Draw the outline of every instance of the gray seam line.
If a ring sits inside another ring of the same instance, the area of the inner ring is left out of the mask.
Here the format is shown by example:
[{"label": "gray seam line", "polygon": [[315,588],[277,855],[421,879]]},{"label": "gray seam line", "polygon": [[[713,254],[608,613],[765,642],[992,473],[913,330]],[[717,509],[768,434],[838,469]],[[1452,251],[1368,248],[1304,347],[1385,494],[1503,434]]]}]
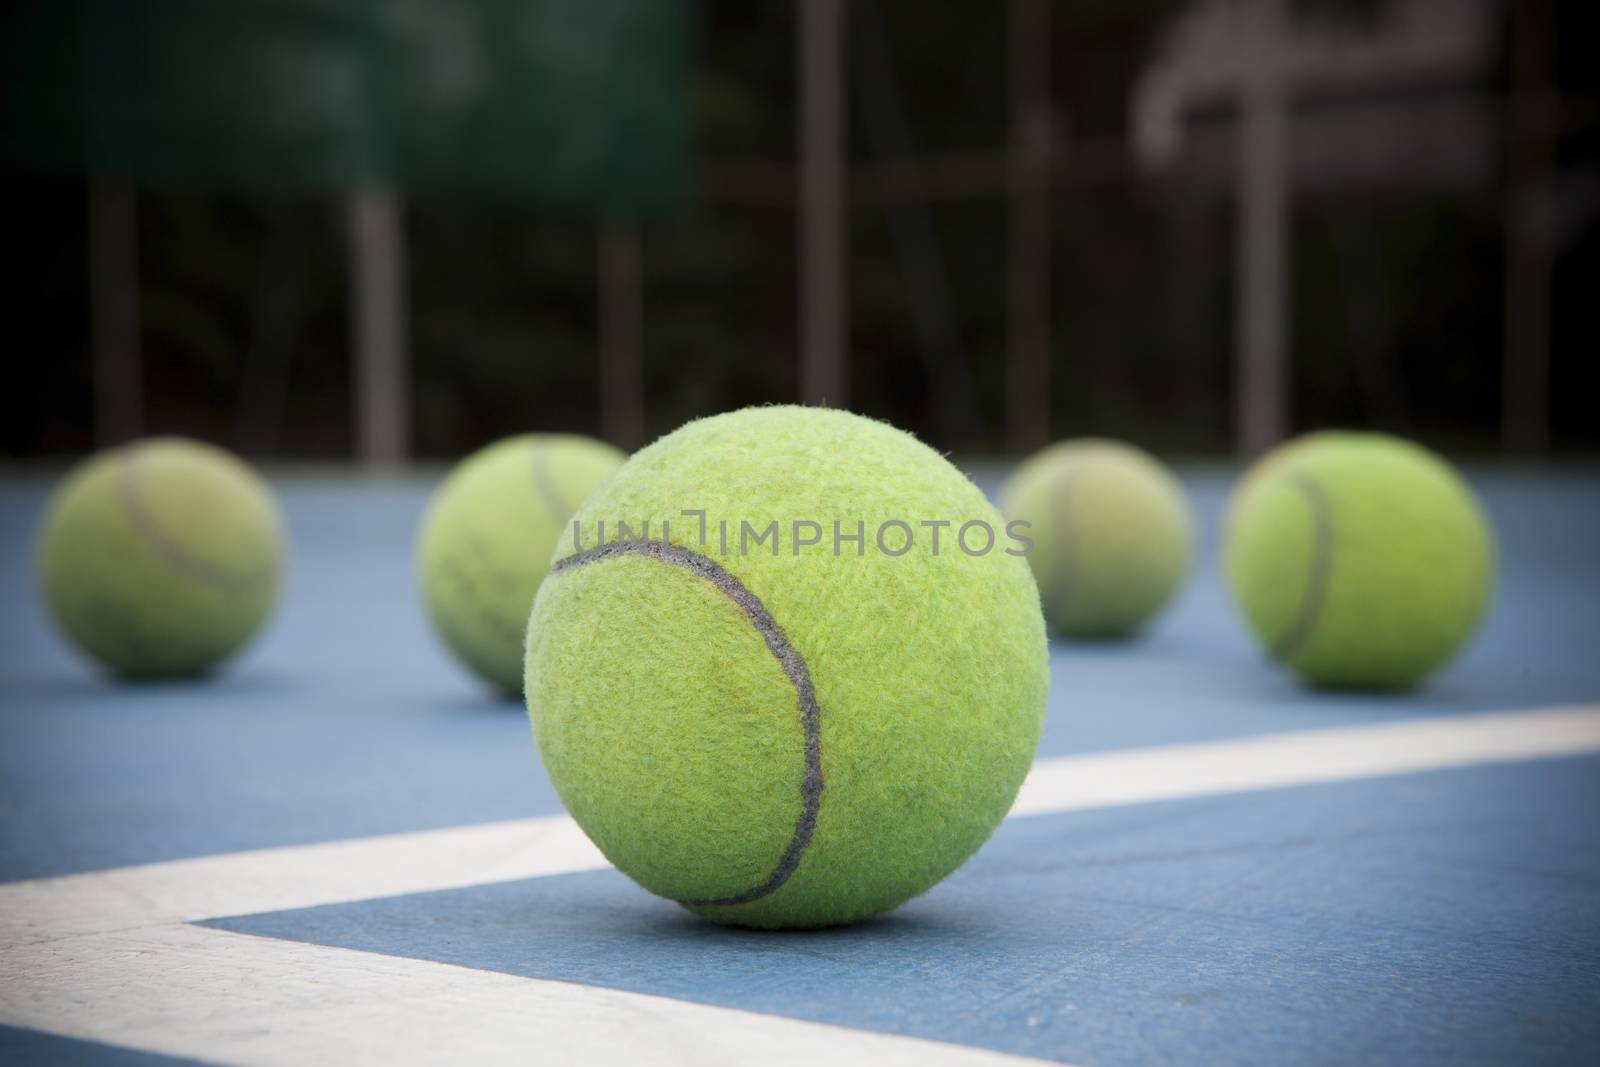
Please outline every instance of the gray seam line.
[{"label": "gray seam line", "polygon": [[1050,578],[1051,601],[1058,615],[1058,625],[1078,585],[1076,573],[1078,539],[1072,526],[1071,486],[1078,472],[1069,469],[1058,476],[1055,487],[1050,496],[1053,514],[1053,538],[1057,561]]},{"label": "gray seam line", "polygon": [[137,453],[126,449],[121,460],[120,497],[134,527],[164,562],[180,574],[216,588],[229,595],[244,595],[252,592],[275,574],[275,564],[269,563],[251,572],[232,572],[212,565],[187,553],[179,544],[164,533],[146,509],[140,492]]},{"label": "gray seam line", "polygon": [[532,463],[535,484],[544,504],[558,527],[564,525],[572,513],[554,484],[549,466],[548,447],[542,442],[534,442],[533,447]]},{"label": "gray seam line", "polygon": [[1333,549],[1333,536],[1331,507],[1324,492],[1311,478],[1299,473],[1290,473],[1289,481],[1307,501],[1313,520],[1313,544],[1307,592],[1295,621],[1272,648],[1272,655],[1279,660],[1286,660],[1300,651],[1312,635],[1325,605],[1331,572]]},{"label": "gray seam line", "polygon": [[709,557],[674,544],[653,540],[615,541],[565,557],[553,565],[552,574],[623,555],[636,555],[685,568],[718,588],[744,612],[761,636],[796,690],[805,748],[805,773],[802,786],[802,808],[792,836],[774,871],[764,882],[749,890],[729,897],[682,902],[694,906],[747,904],[773,893],[793,875],[814,834],[823,789],[820,753],[820,711],[806,662],[762,603],[739,579]]}]

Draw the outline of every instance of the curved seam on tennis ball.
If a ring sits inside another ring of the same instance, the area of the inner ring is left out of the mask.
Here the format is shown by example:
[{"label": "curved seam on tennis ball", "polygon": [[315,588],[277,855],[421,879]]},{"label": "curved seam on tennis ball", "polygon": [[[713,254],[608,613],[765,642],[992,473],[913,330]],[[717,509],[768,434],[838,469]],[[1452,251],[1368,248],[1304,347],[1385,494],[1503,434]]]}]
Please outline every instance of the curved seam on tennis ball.
[{"label": "curved seam on tennis ball", "polygon": [[541,443],[535,442],[533,446],[532,464],[536,487],[543,502],[557,526],[563,525],[572,513],[572,509],[568,508],[554,482],[550,472],[547,447]]},{"label": "curved seam on tennis ball", "polygon": [[804,740],[806,768],[802,786],[802,809],[793,834],[775,870],[763,883],[745,892],[724,898],[683,901],[690,906],[721,906],[751,903],[773,893],[793,875],[814,833],[823,791],[820,751],[820,710],[805,660],[758,597],[735,576],[709,557],[667,542],[641,539],[611,542],[563,558],[553,565],[551,574],[625,555],[636,555],[684,568],[707,581],[736,603],[757,630],[796,690]]},{"label": "curved seam on tennis ball", "polygon": [[275,568],[270,562],[250,573],[234,573],[214,566],[189,554],[174,540],[164,533],[145,507],[139,487],[138,457],[136,452],[125,450],[120,464],[119,497],[135,529],[169,567],[184,576],[214,587],[229,595],[246,595],[271,578]]},{"label": "curved seam on tennis ball", "polygon": [[1052,603],[1058,613],[1065,613],[1078,584],[1076,573],[1078,540],[1073,529],[1071,504],[1072,500],[1071,485],[1080,472],[1068,469],[1059,473],[1054,490],[1050,496],[1054,517],[1055,551],[1058,562],[1051,575],[1050,587]]},{"label": "curved seam on tennis ball", "polygon": [[1310,509],[1313,523],[1313,543],[1307,592],[1296,620],[1272,647],[1272,656],[1281,661],[1287,661],[1301,650],[1311,637],[1325,605],[1331,573],[1333,549],[1333,523],[1332,508],[1322,488],[1306,475],[1295,472],[1288,475],[1288,480],[1306,500]]}]

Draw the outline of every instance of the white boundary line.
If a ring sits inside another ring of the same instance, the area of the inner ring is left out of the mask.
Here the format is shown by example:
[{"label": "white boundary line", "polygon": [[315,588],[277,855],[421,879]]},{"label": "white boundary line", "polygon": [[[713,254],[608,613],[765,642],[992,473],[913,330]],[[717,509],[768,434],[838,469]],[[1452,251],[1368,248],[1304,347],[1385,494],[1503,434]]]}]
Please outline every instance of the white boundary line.
[{"label": "white boundary line", "polygon": [[1233,740],[1138,749],[1039,761],[1030,774],[1010,814],[1014,817],[1378,777],[1484,764],[1577,755],[1600,750],[1600,706],[1591,705],[1544,710],[1455,716],[1259,736]]},{"label": "white boundary line", "polygon": [[34,1028],[172,1055],[230,1064],[406,1064],[485,1063],[737,1065],[755,1062],[806,1067],[862,1062],[937,1067],[1018,1064],[1027,1061],[978,1049],[842,1028],[583,985],[527,978],[425,961],[234,934],[183,923],[101,935],[47,947],[34,944],[20,957],[8,955],[6,966],[27,973],[26,981],[6,980],[0,1016]]},{"label": "white boundary line", "polygon": [[[173,1055],[236,1064],[500,1062],[720,1064],[759,1061],[772,1066],[835,1061],[945,1065],[1021,1062],[986,1050],[854,1030],[581,985],[533,979],[378,954],[254,937],[190,925],[202,920],[598,869],[606,862],[569,819],[558,816],[215,856],[0,885],[0,1023]],[[1407,721],[1040,760],[1011,813],[1018,817],[1506,762],[1600,753],[1600,705]]]}]

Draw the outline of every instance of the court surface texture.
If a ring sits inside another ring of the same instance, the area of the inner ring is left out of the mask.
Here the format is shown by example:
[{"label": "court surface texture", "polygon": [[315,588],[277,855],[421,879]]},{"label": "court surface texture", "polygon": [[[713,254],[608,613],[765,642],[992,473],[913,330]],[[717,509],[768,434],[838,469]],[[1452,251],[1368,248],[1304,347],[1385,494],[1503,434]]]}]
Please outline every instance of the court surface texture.
[{"label": "court surface texture", "polygon": [[609,868],[560,810],[518,705],[491,698],[455,667],[427,629],[411,567],[414,532],[432,482],[272,470],[293,542],[286,596],[266,635],[225,672],[198,684],[114,686],[54,636],[34,590],[28,562],[48,480],[14,475],[0,491],[0,1061],[56,1063],[550,1062],[979,1064],[1024,1058],[1094,1065],[1190,1063],[1600,1063],[1600,471],[1470,471],[1498,529],[1502,559],[1496,605],[1474,645],[1421,691],[1401,696],[1310,693],[1261,657],[1228,604],[1215,560],[1218,522],[1233,471],[1194,468],[1184,475],[1201,524],[1197,574],[1173,609],[1137,643],[1052,646],[1052,688],[1040,757],[1013,813],[982,852],[942,885],[890,915],[851,928],[781,935],[716,928],[641,890]]}]

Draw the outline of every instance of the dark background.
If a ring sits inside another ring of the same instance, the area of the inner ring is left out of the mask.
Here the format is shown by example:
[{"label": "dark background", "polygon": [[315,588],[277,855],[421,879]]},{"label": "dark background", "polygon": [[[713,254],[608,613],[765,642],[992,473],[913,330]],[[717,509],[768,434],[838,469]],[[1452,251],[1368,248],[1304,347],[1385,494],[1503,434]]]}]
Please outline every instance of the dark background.
[{"label": "dark background", "polygon": [[[1054,190],[1051,433],[1123,436],[1172,455],[1230,452],[1234,212],[1228,196],[1201,194],[1199,259],[1170,255],[1174,175],[1143,175],[1126,153],[1130,88],[1179,2],[1081,0],[1054,3],[1052,96],[1069,169],[1078,145],[1086,176]],[[347,458],[353,451],[346,253],[332,196],[139,186],[138,197],[145,430],[196,435],[266,458]],[[1379,426],[1468,454],[1500,451],[1506,152],[1497,172],[1473,190],[1369,189],[1294,194],[1291,254],[1292,427]],[[795,58],[793,5],[706,0],[695,7],[691,182],[686,199],[644,228],[645,436],[656,436],[699,414],[798,398],[795,211],[783,176],[795,153]],[[599,433],[595,219],[587,213],[473,197],[421,194],[407,200],[414,452],[450,458],[504,434],[532,429]],[[1005,202],[998,192],[938,198],[929,207],[960,358],[933,368],[909,326],[906,276],[886,208],[856,183],[849,216],[850,407],[910,429],[941,448],[993,455],[1004,450]],[[95,445],[90,381],[83,176],[12,166],[0,179],[6,271],[6,383],[0,394],[0,454],[18,458],[82,453]],[[1001,151],[1006,144],[1005,6],[885,0],[851,9],[849,30],[851,166],[875,161],[884,150],[864,101],[885,49],[892,56],[911,149],[920,155]],[[1556,456],[1600,450],[1600,421],[1591,413],[1600,343],[1593,307],[1600,241],[1591,211],[1554,251],[1549,439]],[[1599,71],[1583,0],[1548,3],[1552,84],[1565,100],[1553,158],[1559,172],[1593,184],[1600,160]],[[1352,323],[1352,291],[1366,279],[1382,296],[1385,323],[1378,377],[1358,358],[1366,339]],[[1373,20],[1383,0],[1299,2],[1295,18]],[[1482,92],[1505,103],[1511,61],[1504,43],[1482,76]]]}]

